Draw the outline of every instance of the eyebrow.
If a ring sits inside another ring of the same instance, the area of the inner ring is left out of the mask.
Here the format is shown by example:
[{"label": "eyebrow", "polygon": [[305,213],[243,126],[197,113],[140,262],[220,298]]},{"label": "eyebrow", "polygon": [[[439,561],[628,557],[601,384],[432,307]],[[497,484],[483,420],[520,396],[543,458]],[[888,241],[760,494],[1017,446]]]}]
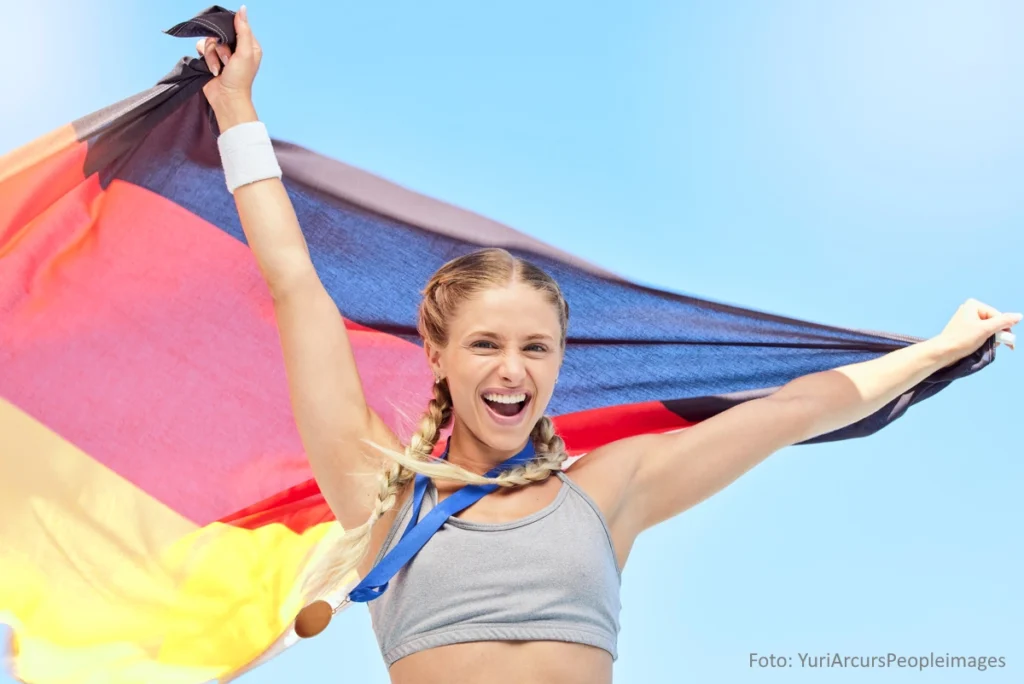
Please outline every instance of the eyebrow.
[{"label": "eyebrow", "polygon": [[[469,333],[469,336],[478,336],[489,337],[497,339],[502,339],[502,336],[494,332],[483,330],[474,330]],[[546,340],[553,340],[554,338],[550,335],[546,333],[534,333],[527,336],[525,340],[529,341],[541,339]]]}]

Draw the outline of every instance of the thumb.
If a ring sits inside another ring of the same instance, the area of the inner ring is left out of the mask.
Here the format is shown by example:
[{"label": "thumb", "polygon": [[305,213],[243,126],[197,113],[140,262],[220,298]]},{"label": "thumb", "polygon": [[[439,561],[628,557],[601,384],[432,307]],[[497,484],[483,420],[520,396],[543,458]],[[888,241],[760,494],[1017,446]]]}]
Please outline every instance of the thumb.
[{"label": "thumb", "polygon": [[990,328],[993,333],[1014,326],[1022,320],[1022,313],[1007,313],[1002,315],[994,317],[990,322]]},{"label": "thumb", "polygon": [[253,36],[248,21],[246,5],[242,5],[234,17],[234,26],[236,34],[236,45],[235,52],[245,54],[251,54],[253,46]]}]

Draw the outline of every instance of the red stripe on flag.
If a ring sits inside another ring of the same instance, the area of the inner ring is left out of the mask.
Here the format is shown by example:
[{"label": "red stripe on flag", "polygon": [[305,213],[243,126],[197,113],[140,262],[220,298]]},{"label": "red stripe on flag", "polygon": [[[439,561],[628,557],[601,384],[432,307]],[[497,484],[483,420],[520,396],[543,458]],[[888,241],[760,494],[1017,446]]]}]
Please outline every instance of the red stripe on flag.
[{"label": "red stripe on flag", "polygon": [[[311,474],[293,422],[270,296],[247,247],[228,234],[154,193],[117,181],[103,192],[94,176],[52,204],[7,255],[0,280],[0,394],[141,488],[201,525],[307,480]],[[420,347],[397,338],[354,326],[351,336],[368,395],[379,398],[374,408],[393,425],[402,422],[398,410],[414,406],[416,416],[429,398],[430,376]],[[424,377],[421,387],[409,387],[418,372]]]},{"label": "red stripe on flag", "polygon": [[[641,434],[665,432],[686,427],[694,424],[684,420],[658,402],[645,403],[604,408],[560,416],[553,419],[557,430],[566,442],[567,450],[572,456],[584,453],[616,440]],[[273,523],[283,524],[298,533],[317,524],[334,518],[315,481],[311,479],[221,519],[221,521],[249,529],[253,529]]]},{"label": "red stripe on flag", "polygon": [[660,433],[688,427],[694,423],[685,420],[658,401],[607,407],[558,416],[554,420],[555,426],[566,445],[567,451],[572,455],[587,453],[605,444],[621,439],[642,434]]},{"label": "red stripe on flag", "polygon": [[335,517],[323,497],[315,480],[311,478],[306,481],[223,518],[219,521],[248,529],[254,529],[270,524],[277,523],[285,525],[297,533],[301,533],[305,530],[319,523],[334,520]]}]

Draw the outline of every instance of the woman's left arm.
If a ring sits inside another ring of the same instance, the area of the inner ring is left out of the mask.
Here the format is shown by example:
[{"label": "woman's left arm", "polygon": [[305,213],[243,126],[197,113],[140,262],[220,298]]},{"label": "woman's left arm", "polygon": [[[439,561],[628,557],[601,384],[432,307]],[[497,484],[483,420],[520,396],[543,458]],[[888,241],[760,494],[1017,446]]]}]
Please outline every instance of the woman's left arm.
[{"label": "woman's left arm", "polygon": [[679,432],[630,438],[611,444],[581,460],[580,466],[596,455],[586,467],[603,470],[623,484],[618,487],[621,496],[616,507],[616,520],[635,534],[677,514],[711,496],[781,448],[835,431],[869,416],[935,372],[976,351],[993,333],[1008,329],[1021,320],[1021,314],[1003,314],[973,299],[963,303],[940,335],[870,360],[796,378],[769,396],[743,403]]}]

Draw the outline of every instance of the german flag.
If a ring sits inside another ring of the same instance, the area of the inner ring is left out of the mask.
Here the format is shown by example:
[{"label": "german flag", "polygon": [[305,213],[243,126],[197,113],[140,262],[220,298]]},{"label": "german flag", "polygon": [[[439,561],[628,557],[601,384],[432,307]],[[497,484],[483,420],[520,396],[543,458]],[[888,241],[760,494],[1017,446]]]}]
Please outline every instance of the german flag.
[{"label": "german flag", "polygon": [[[342,534],[313,481],[293,422],[271,300],[245,240],[219,163],[216,125],[201,88],[211,76],[202,60],[185,58],[152,88],[65,126],[0,158],[0,620],[12,625],[11,667],[24,682],[192,683],[229,679],[294,643],[294,616],[313,596],[324,553]],[[663,291],[628,281],[494,221],[417,193],[297,145],[275,141],[276,150],[316,267],[346,321],[370,404],[403,437],[430,397],[431,377],[414,327],[419,293],[433,271],[457,255],[485,246],[499,246],[535,262],[558,279],[573,310],[566,360],[550,411],[573,456],[624,436],[682,429],[742,402],[768,394],[798,376],[873,358],[918,341],[906,336],[832,327]],[[991,339],[978,352],[929,378],[872,416],[814,441],[849,439],[874,433],[956,380],[986,367],[995,357]],[[167,31],[183,38],[214,35],[234,45],[233,13],[215,6]],[[358,578],[352,577],[325,597],[336,605]]]}]

